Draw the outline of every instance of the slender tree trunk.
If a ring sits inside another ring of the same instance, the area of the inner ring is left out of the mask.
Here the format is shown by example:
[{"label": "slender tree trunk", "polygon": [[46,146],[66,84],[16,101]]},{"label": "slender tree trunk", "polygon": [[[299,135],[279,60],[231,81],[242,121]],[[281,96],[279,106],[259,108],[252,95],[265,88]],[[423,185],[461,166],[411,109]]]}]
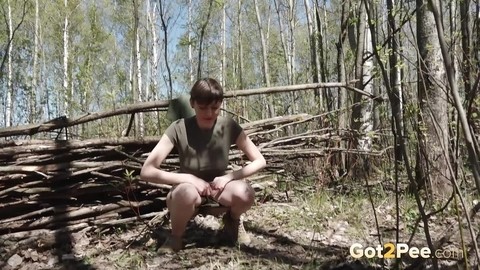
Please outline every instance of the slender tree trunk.
[{"label": "slender tree trunk", "polygon": [[289,0],[288,5],[288,47],[288,54],[290,69],[291,71],[289,80],[291,85],[292,84],[296,84],[295,76],[296,70],[296,65],[295,61],[296,55],[296,41],[295,37],[296,23],[296,10],[295,1],[291,0]]},{"label": "slender tree trunk", "polygon": [[237,30],[238,35],[237,44],[239,52],[238,51],[239,58],[238,56],[239,68],[238,72],[239,76],[239,89],[243,89],[245,88],[244,83],[243,73],[244,65],[243,59],[244,59],[243,51],[242,34],[242,11],[242,0],[238,0],[238,6],[237,23],[238,27]]},{"label": "slender tree trunk", "polygon": [[[158,58],[158,51],[157,47],[159,46],[159,39],[157,34],[157,30],[156,23],[157,19],[156,14],[157,2],[154,2],[153,7],[151,14],[150,21],[150,26],[152,37],[152,47],[151,66],[152,64],[151,73],[151,85],[152,99],[155,100],[157,99],[158,87],[158,67],[159,63]],[[148,94],[146,98],[149,98]]]},{"label": "slender tree trunk", "polygon": [[[365,27],[365,36],[364,40],[359,40],[359,42],[364,42],[364,47],[362,72],[363,90],[367,93],[373,95],[374,81],[372,73],[373,73],[373,57],[372,38],[372,34],[369,27]],[[370,134],[373,130],[373,101],[370,99],[366,100],[361,98],[363,104],[361,107],[361,127],[360,125],[361,138],[359,142],[359,149],[366,151],[371,151],[372,144],[372,140]],[[368,18],[368,14],[365,12],[363,15],[363,19],[367,22]],[[365,6],[367,0],[363,0]]]},{"label": "slender tree trunk", "polygon": [[[345,48],[345,44],[347,36],[349,16],[350,2],[347,0],[342,2],[340,25],[340,31],[337,44],[336,42],[337,54],[337,74],[339,82],[346,82],[345,61],[345,57],[344,52]],[[338,115],[338,122],[339,134],[343,134],[347,127],[347,118],[348,116],[346,112],[342,110],[347,104],[347,95],[346,91],[339,91],[338,96],[338,107],[340,111]],[[339,168],[339,174],[343,174],[347,171],[346,166],[346,157],[343,152],[339,154],[339,160],[337,165]],[[346,143],[342,140],[340,143],[340,148],[346,149]]]},{"label": "slender tree trunk", "polygon": [[34,123],[37,118],[37,95],[36,93],[40,91],[38,84],[38,60],[39,48],[38,50],[39,44],[39,26],[40,22],[39,13],[39,5],[38,0],[35,0],[35,14],[34,37],[33,57],[32,72],[32,76],[31,87],[29,97],[29,105],[30,109],[29,118],[29,123]]},{"label": "slender tree trunk", "polygon": [[[224,1],[222,8],[222,29],[221,27],[222,32],[221,37],[222,35],[221,44],[221,52],[220,81],[222,87],[226,87],[226,37],[227,33],[226,28],[226,4]],[[221,104],[223,109],[228,109],[228,100],[224,100],[225,101]]]},{"label": "slender tree trunk", "polygon": [[[238,3],[237,25],[237,30],[238,36],[237,40],[238,52],[238,69],[239,89],[243,89],[245,88],[243,72],[244,70],[244,55],[242,37],[242,24],[243,26],[242,19],[242,0],[238,0],[237,5]],[[249,117],[249,113],[247,103],[247,97],[241,97],[241,110],[243,114],[244,117],[248,119]]]},{"label": "slender tree trunk", "polygon": [[[390,51],[389,58],[390,72],[389,76],[390,80],[390,85],[393,92],[390,99],[390,103],[392,107],[392,115],[399,115],[392,120],[399,119],[402,121],[398,123],[401,128],[398,132],[401,132],[403,129],[403,104],[401,82],[401,70],[399,64],[399,34],[395,33],[397,27],[396,24],[396,19],[394,15],[396,10],[394,0],[387,0],[388,20],[388,31],[390,38],[389,47]],[[395,157],[397,161],[402,161],[402,150],[400,147],[398,136],[402,134],[397,134],[395,148]]]},{"label": "slender tree trunk", "polygon": [[469,10],[471,2],[470,0],[464,0],[460,1],[461,35],[461,49],[462,53],[461,58],[461,66],[463,70],[463,75],[462,79],[465,91],[466,100],[468,103],[467,108],[469,109],[468,114],[470,116],[472,112],[469,108],[474,108],[470,105],[472,104],[475,93],[472,93],[472,69],[474,69],[474,65],[472,51],[471,32],[470,23],[471,19]]},{"label": "slender tree trunk", "polygon": [[417,130],[419,142],[417,154],[416,171],[416,175],[417,181],[420,187],[426,187],[435,195],[442,197],[449,196],[451,191],[450,180],[446,157],[448,157],[448,111],[447,92],[443,87],[445,84],[445,68],[442,62],[442,56],[433,14],[429,7],[428,2],[423,0],[417,0],[417,36],[419,52],[418,97],[420,112],[418,121],[419,125]]},{"label": "slender tree trunk", "polygon": [[[356,45],[356,47],[351,48],[356,52],[355,57],[355,78],[357,81],[354,86],[359,89],[364,89],[363,68],[365,41],[366,26],[364,1],[362,0],[358,8],[357,19],[358,25],[357,29],[357,33],[355,41],[351,40],[351,45]],[[362,100],[362,96],[354,92],[353,97],[353,104],[351,120],[350,125],[352,130],[360,132],[360,128],[362,123],[362,114],[361,116],[362,106],[361,102]],[[358,147],[354,144],[354,148]]]},{"label": "slender tree trunk", "polygon": [[[456,110],[458,114],[465,138],[465,142],[468,152],[470,164],[478,192],[480,193],[480,167],[478,154],[473,144],[473,135],[471,132],[465,112],[462,105],[458,89],[458,86],[455,81],[454,70],[451,56],[449,53],[447,45],[445,41],[444,32],[440,12],[438,8],[440,5],[438,1],[430,0],[427,2],[430,4],[433,15],[434,15],[436,30],[443,60],[443,65],[444,65],[449,85]],[[476,247],[477,253],[479,248]],[[478,259],[480,256],[477,254]]]},{"label": "slender tree trunk", "polygon": [[284,16],[281,9],[280,8],[278,1],[282,1],[280,0],[274,0],[275,8],[276,9],[279,26],[280,35],[280,39],[282,46],[286,68],[287,74],[287,82],[288,84],[292,84],[290,80],[292,72],[291,70],[291,66],[289,62],[290,58],[288,56],[288,51],[286,37],[285,39],[284,27],[282,19]]},{"label": "slender tree trunk", "polygon": [[160,17],[162,24],[162,28],[164,36],[164,43],[163,41],[164,47],[164,59],[167,70],[168,80],[168,98],[171,99],[173,98],[173,85],[171,71],[169,63],[168,54],[168,41],[169,43],[168,36],[168,26],[166,22],[165,17],[166,16],[165,11],[163,7],[163,0],[160,0],[159,3],[160,13]]},{"label": "slender tree trunk", "polygon": [[[296,41],[295,37],[296,25],[297,22],[296,17],[296,1],[289,0],[288,5],[288,25],[289,33],[288,38],[289,36],[288,42],[289,54],[288,52],[289,58],[289,62],[291,66],[290,71],[291,69],[291,75],[290,73],[291,78],[289,79],[291,84],[296,84],[296,79],[295,77],[297,68],[296,67]],[[291,114],[296,114],[298,111],[298,103],[299,103],[296,92],[291,92],[291,103],[292,101],[291,110]]]},{"label": "slender tree trunk", "polygon": [[[70,65],[69,67],[70,55],[70,41],[69,43],[70,35],[70,20],[69,16],[71,12],[68,5],[68,0],[64,0],[65,15],[64,19],[63,40],[63,83],[62,88],[64,93],[63,98],[63,107],[61,111],[63,116],[70,117],[73,113],[72,103],[73,101],[73,86],[71,82]],[[68,134],[66,128],[65,131],[61,133],[59,138],[64,140],[68,140]]]},{"label": "slender tree trunk", "polygon": [[64,0],[65,15],[64,19],[63,40],[63,84],[64,98],[62,114],[66,116],[69,116],[69,111],[71,99],[71,95],[69,93],[69,78],[68,74],[69,48],[69,19],[68,0]]},{"label": "slender tree trunk", "polygon": [[476,16],[475,17],[474,23],[476,31],[475,32],[475,36],[473,50],[475,53],[474,58],[475,60],[474,67],[478,69],[480,68],[480,1],[477,1],[475,7],[476,7],[475,12]]},{"label": "slender tree trunk", "polygon": [[[260,37],[262,53],[262,69],[263,81],[266,87],[270,87],[270,76],[268,58],[268,53],[267,38],[265,35],[264,29],[263,27],[258,4],[257,0],[254,0],[254,4],[255,8],[257,23]],[[269,117],[274,117],[275,115],[273,99],[269,98],[270,102],[266,102],[266,99],[263,100],[269,113]]]},{"label": "slender tree trunk", "polygon": [[[329,56],[325,52],[328,45],[328,41],[324,38],[326,34],[328,28],[327,7],[327,0],[323,0],[322,8],[323,12],[322,16],[321,16],[319,0],[316,0],[316,7],[315,9],[317,30],[316,31],[318,35],[318,62],[320,70],[319,69],[321,82],[325,82],[328,81],[328,72],[327,68]],[[334,110],[337,102],[338,96],[338,90],[326,89],[321,93],[327,103],[327,107],[329,111]],[[322,17],[323,19],[323,24],[322,21]]]},{"label": "slender tree trunk", "polygon": [[[308,37],[310,48],[310,58],[312,78],[313,83],[319,83],[319,70],[318,55],[317,50],[319,50],[317,45],[318,41],[318,29],[315,24],[312,20],[312,11],[314,16],[318,15],[318,8],[312,9],[311,6],[310,0],[304,0],[305,11],[307,15],[307,26],[309,34]],[[314,92],[316,101],[317,108],[318,108],[317,112],[323,112],[323,107],[324,103],[323,100],[323,96],[320,92],[320,89],[316,89]]]},{"label": "slender tree trunk", "polygon": [[189,70],[189,75],[190,83],[193,85],[195,79],[194,74],[193,67],[194,65],[192,49],[192,40],[191,36],[192,30],[192,0],[188,0],[188,50]]},{"label": "slender tree trunk", "polygon": [[[134,102],[142,102],[143,98],[142,96],[141,67],[140,39],[139,30],[139,5],[138,0],[133,0],[133,15],[134,19],[133,36],[134,40],[133,57],[133,71],[133,84]],[[143,113],[138,113],[138,117],[135,118],[136,136],[143,136],[144,132]]]},{"label": "slender tree trunk", "polygon": [[8,18],[8,36],[10,44],[9,44],[7,52],[7,88],[5,110],[5,126],[9,128],[12,124],[13,106],[13,83],[12,60],[13,35],[12,15],[11,10],[10,0],[7,0]]},{"label": "slender tree trunk", "polygon": [[200,79],[202,76],[201,68],[202,64],[203,43],[205,41],[204,40],[206,28],[209,22],[212,10],[214,0],[209,0],[209,6],[208,10],[207,17],[204,22],[201,28],[200,35],[199,43],[198,56],[197,76],[197,79]]},{"label": "slender tree trunk", "polygon": [[226,85],[226,37],[227,33],[226,28],[226,4],[224,1],[222,9],[222,31],[221,50],[222,48],[221,55],[222,55],[221,62],[221,75],[220,77],[221,85],[224,86]]}]

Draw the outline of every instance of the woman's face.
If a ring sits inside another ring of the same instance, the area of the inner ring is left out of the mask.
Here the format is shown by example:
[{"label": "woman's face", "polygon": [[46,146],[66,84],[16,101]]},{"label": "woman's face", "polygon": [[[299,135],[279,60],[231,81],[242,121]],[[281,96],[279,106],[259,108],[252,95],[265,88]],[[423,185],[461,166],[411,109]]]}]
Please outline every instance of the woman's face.
[{"label": "woman's face", "polygon": [[201,129],[211,129],[215,123],[216,119],[220,112],[222,101],[213,102],[209,104],[200,104],[196,101],[192,101],[191,104],[196,114],[196,117],[198,125]]}]

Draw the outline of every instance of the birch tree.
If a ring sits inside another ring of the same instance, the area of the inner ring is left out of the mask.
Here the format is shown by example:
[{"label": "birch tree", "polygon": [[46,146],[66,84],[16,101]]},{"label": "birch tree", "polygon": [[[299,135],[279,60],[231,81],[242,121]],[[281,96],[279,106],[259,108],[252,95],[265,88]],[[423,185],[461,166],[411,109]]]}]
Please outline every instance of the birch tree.
[{"label": "birch tree", "polygon": [[[262,62],[262,68],[263,82],[266,87],[270,87],[271,84],[270,79],[270,74],[268,58],[268,31],[266,34],[262,23],[263,21],[261,17],[258,1],[254,0],[255,11],[257,22],[260,37],[262,56],[261,64]],[[269,96],[269,102],[263,97],[262,100],[268,112],[270,118],[275,116],[275,110],[272,96]],[[266,21],[269,22],[270,20],[270,15]]]},{"label": "birch tree", "polygon": [[[312,21],[312,17],[311,13],[317,14],[318,13],[316,5],[315,6],[316,8],[312,10],[311,6],[310,0],[304,0],[304,3],[307,21],[308,37],[310,48],[310,55],[311,75],[313,83],[319,83],[319,64],[317,51],[321,51],[317,47],[318,39],[319,33],[318,35],[318,30],[315,26],[316,24]],[[319,91],[321,90],[317,89],[315,91],[315,95],[317,98],[318,111],[321,112],[323,111],[323,95]]]},{"label": "birch tree", "polygon": [[[328,46],[327,38],[326,40],[325,36],[327,31],[327,1],[323,0],[322,6],[320,6],[319,0],[316,0],[315,5],[315,24],[316,28],[314,32],[316,33],[316,42],[318,50],[317,54],[317,67],[321,82],[326,82],[328,79],[328,72],[327,67],[329,58],[327,53],[325,53]],[[327,109],[330,111],[335,110],[338,97],[337,91],[333,91],[328,88],[322,91],[322,93],[316,92],[317,96],[324,96],[325,98]],[[341,21],[340,28],[340,32],[342,30]],[[343,1],[342,4],[343,6],[345,1]]]},{"label": "birch tree", "polygon": [[200,33],[198,49],[198,56],[197,75],[197,79],[200,79],[202,76],[202,62],[203,44],[206,33],[206,29],[209,23],[213,7],[213,4],[214,0],[209,0],[209,5],[207,15],[201,26]]},{"label": "birch tree", "polygon": [[[142,84],[141,61],[140,43],[139,24],[140,19],[139,10],[139,5],[138,0],[133,0],[133,24],[134,22],[133,30],[133,34],[134,44],[133,48],[132,71],[134,75],[132,79],[132,90],[134,93],[134,102],[143,102]],[[137,135],[142,137],[144,134],[144,128],[143,113],[139,113],[135,119]]]},{"label": "birch tree", "polygon": [[12,124],[13,97],[13,89],[12,84],[13,80],[12,71],[12,58],[13,36],[13,31],[12,16],[11,5],[10,0],[7,0],[7,10],[8,16],[7,14],[8,26],[8,39],[9,43],[7,49],[7,90],[5,108],[5,126],[9,128]]},{"label": "birch tree", "polygon": [[[338,80],[341,82],[346,81],[345,54],[345,45],[347,37],[347,32],[349,17],[350,1],[347,0],[342,2],[341,8],[340,21],[340,29],[337,44],[336,42],[337,56],[337,64],[336,62]],[[347,119],[348,115],[343,109],[347,103],[347,93],[344,91],[339,91],[338,96],[338,107],[340,111],[338,115],[338,128],[340,134],[344,133],[347,127]],[[339,169],[342,174],[347,172],[346,165],[346,157],[344,153],[339,153]],[[341,141],[339,146],[345,149],[346,145],[344,141]]]},{"label": "birch tree", "polygon": [[[219,79],[222,86],[225,87],[227,82],[226,82],[227,56],[226,58],[227,48],[227,43],[226,45],[227,37],[227,10],[226,3],[225,0],[222,4],[222,17],[221,38],[221,45],[220,43],[221,51],[220,73]],[[222,108],[224,109],[228,109],[229,107],[229,102],[230,101],[226,100],[222,103]]]},{"label": "birch tree", "polygon": [[68,117],[69,113],[70,103],[72,95],[69,88],[70,84],[68,68],[69,60],[69,17],[68,0],[64,0],[65,15],[64,17],[63,40],[63,82],[62,87],[64,95],[63,98],[63,107],[61,111],[61,114]]},{"label": "birch tree", "polygon": [[[245,89],[244,80],[244,54],[242,38],[243,37],[242,32],[242,26],[243,22],[242,17],[242,0],[237,0],[237,27],[236,31],[238,35],[236,41],[237,42],[238,54],[237,62],[238,68],[238,76],[234,76],[238,78],[238,89]],[[249,117],[248,111],[247,100],[245,97],[241,97],[241,111],[244,117],[248,119]]]},{"label": "birch tree", "polygon": [[[356,88],[364,90],[366,92],[371,94],[373,89],[372,80],[373,59],[372,54],[371,33],[370,28],[366,27],[368,18],[365,8],[366,2],[362,0],[358,9],[358,19],[357,36],[355,44],[356,44],[355,73],[355,77],[358,81],[356,83]],[[368,151],[371,147],[371,138],[369,138],[369,134],[373,129],[372,117],[373,113],[371,100],[364,100],[362,95],[355,93],[353,95],[353,107],[351,121],[351,128],[356,131],[358,131],[360,136],[357,143],[359,149]]]},{"label": "birch tree", "polygon": [[192,39],[192,0],[188,0],[188,23],[187,28],[188,34],[187,32],[188,38],[188,49],[189,75],[189,81],[191,85],[193,85],[195,77],[194,76],[194,72],[193,68],[194,66],[193,55],[192,50],[193,52]]},{"label": "birch tree", "polygon": [[449,196],[451,190],[450,181],[450,175],[447,164],[448,151],[448,110],[447,93],[445,87],[445,69],[443,65],[441,52],[433,14],[429,7],[428,2],[423,0],[417,0],[417,27],[418,65],[419,69],[418,76],[418,99],[420,111],[418,117],[418,147],[416,163],[416,177],[419,187],[425,187],[435,195],[442,197]]},{"label": "birch tree", "polygon": [[[365,27],[365,33],[364,40],[360,40],[359,42],[363,42],[365,43],[364,47],[362,73],[363,89],[365,93],[372,95],[374,86],[373,71],[373,62],[372,33],[369,27]],[[366,151],[370,151],[372,147],[372,142],[371,133],[373,130],[373,101],[370,99],[366,99],[364,97],[362,103],[364,104],[361,108],[361,117],[362,117],[360,129],[361,135],[362,133],[359,143],[359,149]],[[367,22],[369,18],[367,13],[365,11],[363,19]],[[367,0],[363,0],[365,5]]]},{"label": "birch tree", "polygon": [[34,34],[33,54],[32,73],[32,78],[30,87],[29,102],[30,113],[29,114],[29,123],[33,123],[37,118],[37,92],[40,92],[38,81],[38,71],[39,67],[38,63],[39,47],[39,37],[40,33],[39,29],[40,25],[39,6],[39,1],[35,0],[35,11]]}]

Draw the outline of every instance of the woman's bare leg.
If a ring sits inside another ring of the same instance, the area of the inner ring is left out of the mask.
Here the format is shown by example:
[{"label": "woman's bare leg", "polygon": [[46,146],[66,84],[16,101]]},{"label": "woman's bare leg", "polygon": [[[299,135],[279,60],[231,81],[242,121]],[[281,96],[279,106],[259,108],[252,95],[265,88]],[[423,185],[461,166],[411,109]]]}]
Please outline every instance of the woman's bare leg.
[{"label": "woman's bare leg", "polygon": [[253,189],[249,184],[242,180],[236,180],[228,183],[225,187],[223,191],[213,197],[221,204],[225,206],[230,207],[230,214],[233,219],[239,219],[242,214],[249,210],[254,203],[255,193]]},{"label": "woman's bare leg", "polygon": [[167,206],[169,210],[170,214],[171,224],[172,229],[171,233],[173,237],[181,238],[186,230],[186,226],[195,213],[196,209],[201,203],[201,197],[195,187],[191,184],[186,183],[182,183],[175,187],[167,196]]}]

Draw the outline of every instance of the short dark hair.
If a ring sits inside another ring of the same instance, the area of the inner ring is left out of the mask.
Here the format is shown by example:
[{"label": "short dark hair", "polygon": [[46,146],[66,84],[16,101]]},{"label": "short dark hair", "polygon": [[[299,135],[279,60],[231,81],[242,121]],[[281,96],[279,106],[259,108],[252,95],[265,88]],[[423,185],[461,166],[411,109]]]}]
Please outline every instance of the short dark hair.
[{"label": "short dark hair", "polygon": [[193,86],[190,92],[190,96],[191,100],[201,104],[209,104],[215,102],[223,101],[223,89],[219,82],[214,79],[210,78],[202,78],[204,79],[197,80]]}]

